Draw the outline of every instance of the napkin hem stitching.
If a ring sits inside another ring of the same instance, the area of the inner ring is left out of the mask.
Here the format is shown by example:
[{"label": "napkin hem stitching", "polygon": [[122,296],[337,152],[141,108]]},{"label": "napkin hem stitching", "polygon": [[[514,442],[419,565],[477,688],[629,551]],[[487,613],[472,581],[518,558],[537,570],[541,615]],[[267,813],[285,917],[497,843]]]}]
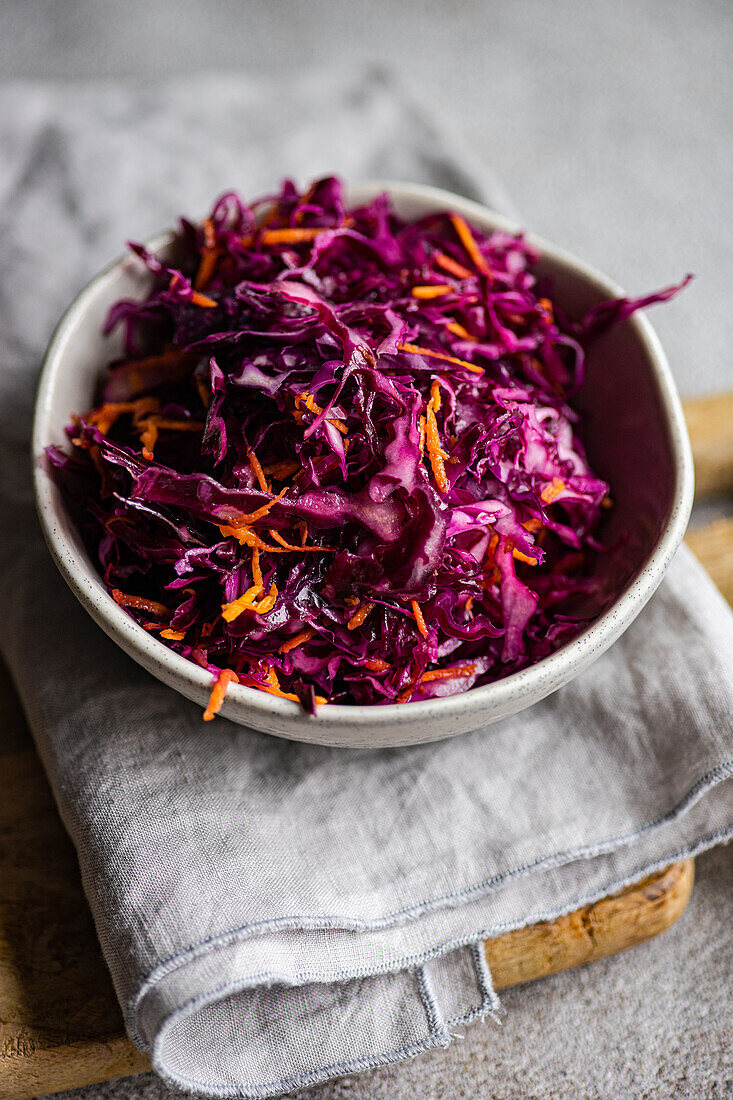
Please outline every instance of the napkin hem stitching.
[{"label": "napkin hem stitching", "polygon": [[[152,1043],[146,1042],[137,1029],[137,1012],[126,1020],[132,1040],[142,1049],[155,1052],[159,1045],[161,1036],[173,1020],[185,1015],[191,1015],[201,1007],[224,995],[232,995],[263,984],[284,984],[289,986],[346,981],[409,970],[424,966],[430,960],[497,935],[536,923],[555,919],[617,891],[681,859],[694,857],[704,850],[717,844],[729,842],[733,837],[733,825],[704,835],[693,844],[668,852],[657,860],[643,865],[591,892],[553,910],[540,911],[515,921],[507,921],[441,944],[424,952],[374,968],[358,967],[338,972],[330,976],[305,972],[299,975],[299,981],[287,980],[273,972],[265,972],[226,982],[191,999],[171,1012],[162,1022]],[[222,1097],[240,1095],[248,1099],[268,1095],[264,1093],[242,1094],[222,1093]],[[457,1026],[466,1021],[461,1017],[448,1023]],[[471,1012],[484,1015],[483,1006]],[[494,992],[497,1009],[499,1005],[498,995]],[[191,1082],[206,1087],[203,1082]],[[490,1015],[493,1006],[486,1010]]]},{"label": "napkin hem stitching", "polygon": [[[436,909],[484,895],[508,880],[525,877],[533,871],[566,865],[578,859],[589,859],[618,850],[646,833],[683,815],[709,787],[733,776],[733,760],[716,766],[695,782],[683,797],[666,813],[628,833],[589,845],[564,850],[499,873],[479,883],[439,897],[422,901],[373,920],[324,915],[318,916],[296,915],[238,926],[201,941],[166,959],[151,971],[128,1003],[126,1016],[130,1021],[136,1017],[139,1006],[150,989],[169,974],[211,950],[217,950],[244,939],[279,931],[329,929],[358,932],[378,931],[403,923]],[[534,920],[555,919],[541,915]]]},{"label": "napkin hem stitching", "polygon": [[469,946],[475,965],[477,983],[482,996],[480,1004],[446,1021],[442,1015],[429,973],[424,965],[415,970],[418,990],[425,1009],[429,1032],[424,1038],[398,1049],[341,1061],[300,1074],[282,1078],[249,1088],[236,1086],[221,1086],[169,1070],[160,1060],[161,1040],[166,1030],[184,1015],[190,1015],[195,1009],[192,1001],[170,1014],[159,1031],[153,1049],[153,1064],[157,1073],[169,1083],[185,1089],[205,1089],[208,1094],[220,1098],[238,1098],[242,1100],[259,1100],[355,1072],[359,1072],[411,1058],[437,1047],[447,1047],[453,1039],[463,1037],[452,1030],[488,1016],[501,1025],[497,1010],[500,1006],[488,966],[479,940],[461,946]]}]

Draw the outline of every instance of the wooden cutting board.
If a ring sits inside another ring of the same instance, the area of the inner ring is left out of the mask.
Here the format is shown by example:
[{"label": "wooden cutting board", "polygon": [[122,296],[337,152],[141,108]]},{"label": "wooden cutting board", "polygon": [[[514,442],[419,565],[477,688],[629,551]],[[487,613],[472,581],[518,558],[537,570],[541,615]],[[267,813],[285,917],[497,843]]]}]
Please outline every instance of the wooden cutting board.
[{"label": "wooden cutting board", "polygon": [[[75,854],[61,824],[8,675],[0,665],[0,757],[2,792],[0,800],[0,1100],[19,1100],[150,1069],[149,1059],[134,1048],[123,1030],[120,1011],[95,936],[91,917],[81,888]],[[509,933],[486,942],[486,954],[498,990],[628,949],[664,931],[682,914],[690,895],[694,876],[693,860],[677,863],[616,895],[559,919]],[[733,394],[687,403],[686,408],[697,466],[698,496],[733,491]],[[721,519],[688,535],[688,542],[729,601],[733,603],[733,519]]]}]

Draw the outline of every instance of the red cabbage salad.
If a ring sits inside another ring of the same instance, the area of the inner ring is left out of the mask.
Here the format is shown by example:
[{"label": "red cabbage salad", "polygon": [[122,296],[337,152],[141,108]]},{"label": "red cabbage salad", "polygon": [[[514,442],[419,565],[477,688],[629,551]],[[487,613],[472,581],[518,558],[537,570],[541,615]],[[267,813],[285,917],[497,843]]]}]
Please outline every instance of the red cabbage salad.
[{"label": "red cabbage salad", "polygon": [[248,205],[235,193],[222,194],[201,226],[182,221],[175,266],[136,243],[130,246],[153,279],[145,301],[120,300],[109,312],[106,331],[122,327],[125,356],[109,364],[94,407],[70,424],[71,453],[49,447],[49,458],[112,598],[146,630],[211,674],[213,688],[206,719],[217,712],[231,681],[299,702],[311,714],[325,703],[386,704],[446,696],[501,678],[549,655],[589,623],[577,609],[593,594],[602,516],[612,504],[611,488],[589,467],[572,398],[582,384],[586,349],[596,333],[641,307],[670,298],[683,284],[640,299],[605,302],[571,323],[536,282],[537,253],[520,234],[486,233],[449,210],[407,224],[393,212],[388,194],[349,209],[339,179],[326,177],[301,194],[292,183]]}]

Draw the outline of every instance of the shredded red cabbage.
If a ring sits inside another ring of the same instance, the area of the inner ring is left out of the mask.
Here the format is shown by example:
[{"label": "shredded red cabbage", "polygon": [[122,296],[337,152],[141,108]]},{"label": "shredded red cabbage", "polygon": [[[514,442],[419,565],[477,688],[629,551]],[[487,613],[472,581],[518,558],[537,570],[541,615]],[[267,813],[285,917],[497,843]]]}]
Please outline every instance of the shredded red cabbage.
[{"label": "shredded red cabbage", "polygon": [[297,700],[312,712],[320,702],[389,703],[449,695],[496,679],[539,660],[573,637],[588,621],[579,609],[594,590],[593,563],[600,549],[598,530],[610,487],[589,468],[570,400],[582,383],[585,346],[596,332],[641,307],[670,297],[680,286],[634,301],[603,302],[577,324],[558,318],[550,298],[539,297],[533,267],[538,257],[522,236],[483,233],[452,212],[433,214],[409,225],[395,215],[385,194],[357,209],[346,209],[340,180],[328,177],[301,194],[287,181],[279,194],[246,204],[234,193],[223,194],[201,227],[183,220],[176,267],[132,245],[154,278],[147,300],[117,302],[106,327],[124,326],[125,358],[109,365],[97,405],[68,429],[74,452],[48,450],[112,596],[143,626],[216,677],[209,718],[232,680]]}]

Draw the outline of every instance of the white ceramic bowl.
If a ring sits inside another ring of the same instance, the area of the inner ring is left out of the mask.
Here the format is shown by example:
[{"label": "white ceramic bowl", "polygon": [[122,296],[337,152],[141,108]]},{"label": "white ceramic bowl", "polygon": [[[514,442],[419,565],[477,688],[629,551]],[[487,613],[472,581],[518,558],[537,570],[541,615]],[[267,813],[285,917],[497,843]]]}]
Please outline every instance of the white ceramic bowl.
[{"label": "white ceramic bowl", "polygon": [[[578,402],[584,414],[584,435],[592,466],[611,484],[614,501],[609,538],[624,531],[629,535],[622,549],[608,557],[614,571],[615,601],[595,622],[572,641],[534,665],[494,683],[450,697],[390,706],[323,705],[316,717],[305,715],[298,704],[240,685],[230,685],[221,713],[231,721],[287,738],[335,746],[397,746],[437,740],[479,728],[534,704],[569,681],[599,657],[635,619],[661,580],[683,536],[693,499],[693,465],[681,406],[663,350],[647,318],[638,313],[597,340],[589,358],[587,380]],[[73,592],[98,624],[122,649],[163,682],[204,707],[212,686],[210,675],[137,625],[108,594],[83,545],[44,460],[44,448],[51,443],[66,445],[64,429],[73,414],[90,406],[95,383],[108,359],[121,353],[119,337],[103,337],[101,330],[108,307],[120,297],[142,296],[149,284],[139,262],[129,257],[116,261],[85,288],[61,320],[47,351],[38,394],[33,439],[35,494],[42,527],[53,558]],[[362,203],[384,189],[390,193],[397,213],[408,220],[445,208],[457,211],[483,229],[516,232],[521,228],[478,204],[437,188],[402,183],[370,182],[348,188],[349,203]],[[529,235],[543,257],[539,268],[553,278],[553,295],[569,315],[576,317],[598,301],[622,294],[618,286],[562,250]],[[153,251],[171,247],[171,234],[151,242]]]}]

